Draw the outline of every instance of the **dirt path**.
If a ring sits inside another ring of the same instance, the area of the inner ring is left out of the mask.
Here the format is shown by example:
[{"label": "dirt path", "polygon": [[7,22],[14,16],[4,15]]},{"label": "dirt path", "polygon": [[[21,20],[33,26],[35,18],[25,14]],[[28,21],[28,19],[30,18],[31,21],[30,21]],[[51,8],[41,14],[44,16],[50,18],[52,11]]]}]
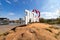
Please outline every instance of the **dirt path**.
[{"label": "dirt path", "polygon": [[15,27],[21,25],[19,24],[11,24],[7,25],[0,25],[0,34],[1,34],[10,30]]},{"label": "dirt path", "polygon": [[54,24],[53,26],[60,28],[60,24]]}]

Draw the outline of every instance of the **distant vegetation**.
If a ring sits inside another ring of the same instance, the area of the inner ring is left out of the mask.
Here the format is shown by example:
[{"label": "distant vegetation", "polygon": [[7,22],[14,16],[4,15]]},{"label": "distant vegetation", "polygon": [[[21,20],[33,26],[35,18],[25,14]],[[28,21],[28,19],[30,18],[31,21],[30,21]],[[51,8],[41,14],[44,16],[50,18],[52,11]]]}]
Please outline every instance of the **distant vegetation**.
[{"label": "distant vegetation", "polygon": [[44,23],[55,24],[60,24],[60,18],[52,19],[47,19],[41,18],[39,19],[40,23]]},{"label": "distant vegetation", "polygon": [[[39,21],[40,23],[44,23],[53,24],[60,24],[60,18],[52,19],[48,19],[40,18]],[[26,22],[24,20],[20,19],[18,20],[11,20],[10,23],[19,23]],[[30,22],[28,23],[31,23],[31,19]]]}]

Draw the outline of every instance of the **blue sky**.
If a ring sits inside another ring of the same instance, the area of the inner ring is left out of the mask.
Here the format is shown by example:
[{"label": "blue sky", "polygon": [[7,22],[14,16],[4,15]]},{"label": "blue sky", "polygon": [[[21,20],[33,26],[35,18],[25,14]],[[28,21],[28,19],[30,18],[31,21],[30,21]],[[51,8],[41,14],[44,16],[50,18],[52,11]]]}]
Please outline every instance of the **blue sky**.
[{"label": "blue sky", "polygon": [[24,16],[25,16],[25,11],[24,13],[25,9],[31,10],[30,11],[34,9],[38,9],[41,13],[41,17],[46,18],[57,18],[59,16],[58,12],[59,14],[60,6],[60,0],[0,0],[0,17],[6,17],[12,20],[18,19]]}]

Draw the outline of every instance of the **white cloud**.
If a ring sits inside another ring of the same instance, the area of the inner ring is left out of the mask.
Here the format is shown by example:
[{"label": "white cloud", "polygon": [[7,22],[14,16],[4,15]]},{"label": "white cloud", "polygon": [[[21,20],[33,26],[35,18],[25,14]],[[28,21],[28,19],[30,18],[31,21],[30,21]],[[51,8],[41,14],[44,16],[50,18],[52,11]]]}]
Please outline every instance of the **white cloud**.
[{"label": "white cloud", "polygon": [[8,0],[5,1],[10,4],[12,3]]},{"label": "white cloud", "polygon": [[60,0],[48,0],[44,6],[43,7],[42,6],[43,10],[47,10],[45,12],[41,12],[41,17],[48,19],[55,18],[59,17],[60,15]]},{"label": "white cloud", "polygon": [[41,12],[41,17],[47,19],[56,18],[60,16],[59,11],[58,13],[59,10],[55,12]]},{"label": "white cloud", "polygon": [[12,16],[16,15],[15,14],[11,12],[12,13],[7,14],[11,16]]},{"label": "white cloud", "polygon": [[55,11],[55,10],[60,8],[60,0],[47,0],[47,2],[45,2],[43,8],[42,6],[43,10]]}]

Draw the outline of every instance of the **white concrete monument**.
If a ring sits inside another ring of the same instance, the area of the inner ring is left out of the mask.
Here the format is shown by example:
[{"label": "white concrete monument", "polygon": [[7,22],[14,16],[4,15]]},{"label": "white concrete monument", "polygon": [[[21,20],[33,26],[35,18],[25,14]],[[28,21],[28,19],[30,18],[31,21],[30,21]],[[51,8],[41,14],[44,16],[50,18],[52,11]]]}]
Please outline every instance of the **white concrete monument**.
[{"label": "white concrete monument", "polygon": [[25,24],[28,24],[30,22],[39,22],[39,19],[37,13],[29,11],[30,10],[25,10],[25,15],[26,13],[25,20]]}]

